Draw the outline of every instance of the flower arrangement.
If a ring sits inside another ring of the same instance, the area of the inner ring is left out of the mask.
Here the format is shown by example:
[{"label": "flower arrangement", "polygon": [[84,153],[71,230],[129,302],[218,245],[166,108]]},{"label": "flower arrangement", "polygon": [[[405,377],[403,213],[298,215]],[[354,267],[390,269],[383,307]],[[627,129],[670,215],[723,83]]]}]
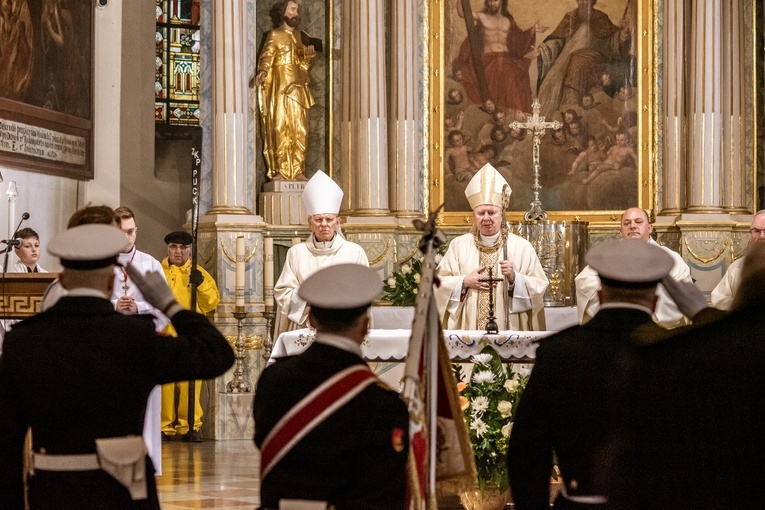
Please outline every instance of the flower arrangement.
[{"label": "flower arrangement", "polygon": [[458,384],[461,405],[467,425],[474,454],[478,476],[479,489],[484,491],[490,483],[499,487],[501,493],[509,486],[506,463],[506,455],[513,422],[521,395],[529,379],[529,373],[523,374],[513,372],[511,364],[504,365],[497,351],[492,346],[488,345],[470,360],[475,364],[472,373],[466,383],[461,363],[453,365]]},{"label": "flower arrangement", "polygon": [[[384,284],[383,294],[380,300],[390,302],[394,306],[414,306],[415,304],[422,271],[422,261],[419,257],[414,257],[409,264],[405,263],[401,265],[399,272],[395,272],[388,278]],[[441,245],[436,252],[436,264],[446,251],[447,245]]]}]

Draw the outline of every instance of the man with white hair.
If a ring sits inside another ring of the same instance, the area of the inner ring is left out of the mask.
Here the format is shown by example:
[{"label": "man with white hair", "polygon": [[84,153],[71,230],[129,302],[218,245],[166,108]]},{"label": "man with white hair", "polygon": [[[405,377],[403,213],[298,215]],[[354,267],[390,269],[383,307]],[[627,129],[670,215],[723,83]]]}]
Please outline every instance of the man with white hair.
[{"label": "man with white hair", "polygon": [[[655,242],[650,236],[653,230],[652,226],[645,211],[637,207],[633,207],[626,210],[621,216],[620,235],[622,239],[639,239],[659,247],[672,257],[674,264],[668,276],[676,281],[692,283],[689,267],[678,253]],[[601,283],[597,273],[587,265],[575,279],[578,319],[580,323],[586,322],[596,314],[600,307],[598,293]],[[660,283],[657,288],[658,301],[653,313],[654,321],[666,328],[671,328],[687,324],[688,321]],[[630,262],[625,260],[625,265]]]},{"label": "man with white hair", "polygon": [[[733,298],[741,282],[741,273],[744,257],[741,257],[733,262],[728,268],[723,277],[711,293],[711,305],[719,309],[729,310],[733,302]],[[765,210],[761,210],[756,212],[750,226],[750,244],[765,239]]]},{"label": "man with white hair", "polygon": [[308,312],[305,301],[298,294],[299,287],[308,277],[319,270],[336,264],[351,263],[369,266],[368,258],[362,247],[345,239],[340,230],[340,218],[338,214],[343,196],[343,190],[328,176],[319,169],[307,183],[302,195],[303,204],[308,216],[308,224],[312,231],[306,241],[291,247],[288,251],[282,272],[274,287],[274,296],[277,306],[274,338],[278,338],[280,333],[306,327]]},{"label": "man with white hair", "polygon": [[[437,269],[442,285],[435,289],[435,297],[440,315],[447,329],[485,330],[489,315],[490,292],[494,292],[494,312],[499,329],[520,330],[545,330],[543,298],[549,283],[534,249],[528,241],[511,233],[504,216],[505,192],[510,193],[507,181],[489,164],[485,164],[473,177],[465,189],[465,194],[473,211],[474,223],[470,233],[464,234],[452,240]],[[496,286],[487,282],[490,268],[493,277],[502,279]]]}]

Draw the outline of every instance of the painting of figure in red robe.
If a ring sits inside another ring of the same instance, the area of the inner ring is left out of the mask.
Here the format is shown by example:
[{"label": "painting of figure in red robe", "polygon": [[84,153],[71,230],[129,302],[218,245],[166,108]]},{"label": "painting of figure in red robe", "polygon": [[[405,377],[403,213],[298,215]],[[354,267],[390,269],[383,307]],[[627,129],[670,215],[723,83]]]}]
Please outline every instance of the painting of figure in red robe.
[{"label": "painting of figure in red robe", "polygon": [[547,129],[540,143],[540,198],[546,211],[620,210],[638,202],[639,175],[637,161],[638,125],[638,80],[636,76],[637,48],[635,41],[638,0],[541,0],[534,2],[515,0],[446,0],[444,15],[444,159],[443,178],[445,210],[456,212],[469,210],[463,193],[469,179],[488,161],[509,181],[513,194],[510,210],[526,211],[533,198],[532,132],[522,127],[511,128],[514,121],[525,122],[532,111],[532,102],[538,98],[545,121],[558,120],[563,126],[558,130]]}]

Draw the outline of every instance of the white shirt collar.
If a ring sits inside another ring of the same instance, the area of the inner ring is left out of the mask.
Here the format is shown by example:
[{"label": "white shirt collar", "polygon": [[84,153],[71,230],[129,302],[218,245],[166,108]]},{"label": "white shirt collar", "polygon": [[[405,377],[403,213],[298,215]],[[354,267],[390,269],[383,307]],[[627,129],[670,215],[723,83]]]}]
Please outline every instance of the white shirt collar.
[{"label": "white shirt collar", "polygon": [[84,297],[97,297],[105,299],[109,299],[109,297],[97,289],[82,287],[83,288],[78,288],[67,291],[67,296]]},{"label": "white shirt collar", "polygon": [[347,337],[326,333],[317,333],[315,340],[315,342],[338,348],[355,354],[361,358],[363,358],[360,345]]},{"label": "white shirt collar", "polygon": [[649,315],[653,315],[653,311],[647,307],[640,305],[632,303],[622,302],[612,302],[608,303],[601,303],[600,309],[610,309],[619,308],[623,309],[625,308],[639,310],[644,312]]}]

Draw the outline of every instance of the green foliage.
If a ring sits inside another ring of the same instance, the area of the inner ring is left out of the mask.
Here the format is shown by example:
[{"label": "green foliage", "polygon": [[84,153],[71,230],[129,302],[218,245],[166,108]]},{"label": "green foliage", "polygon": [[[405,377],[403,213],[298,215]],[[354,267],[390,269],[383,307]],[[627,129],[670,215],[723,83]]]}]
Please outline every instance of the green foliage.
[{"label": "green foliage", "polygon": [[[475,364],[470,379],[466,382],[459,382],[460,400],[473,449],[478,473],[479,488],[485,491],[487,484],[496,484],[503,492],[508,486],[506,456],[512,425],[521,395],[526,386],[529,376],[513,372],[511,364],[503,364],[498,353],[491,345],[486,345],[481,352],[470,360]],[[461,364],[453,364],[455,375],[458,381],[463,381],[464,377]]]},{"label": "green foliage", "polygon": [[[384,282],[383,294],[380,300],[389,302],[394,306],[415,306],[422,270],[422,260],[418,257],[413,257],[410,262],[402,264],[399,272],[395,272]],[[446,251],[446,245],[443,245],[438,248],[436,256],[437,263]]]}]

